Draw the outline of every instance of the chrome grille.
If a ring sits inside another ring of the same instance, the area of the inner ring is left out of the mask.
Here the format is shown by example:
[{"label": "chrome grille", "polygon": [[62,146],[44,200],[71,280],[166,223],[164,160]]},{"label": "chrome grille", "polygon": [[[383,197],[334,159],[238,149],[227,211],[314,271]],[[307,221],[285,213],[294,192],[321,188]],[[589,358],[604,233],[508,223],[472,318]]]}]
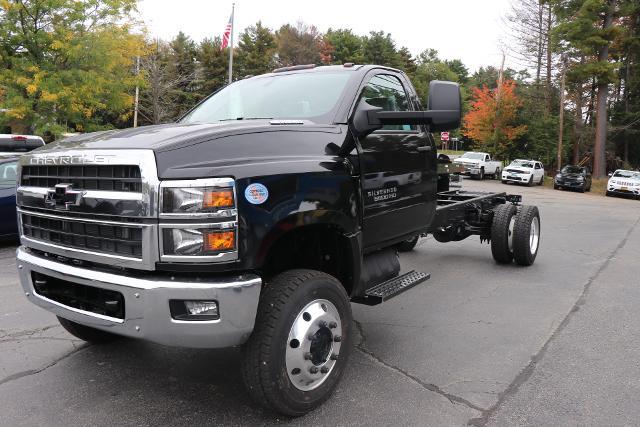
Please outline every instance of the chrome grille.
[{"label": "chrome grille", "polygon": [[52,188],[58,184],[65,183],[72,184],[74,188],[85,190],[120,191],[125,192],[142,192],[142,180],[139,166],[135,165],[35,165],[22,167],[21,180],[21,185],[29,187]]},{"label": "chrome grille", "polygon": [[78,248],[91,251],[128,257],[142,258],[142,228],[138,225],[127,226],[106,224],[90,222],[81,222],[74,219],[55,218],[23,213],[21,218],[24,236],[35,239],[73,248]]}]

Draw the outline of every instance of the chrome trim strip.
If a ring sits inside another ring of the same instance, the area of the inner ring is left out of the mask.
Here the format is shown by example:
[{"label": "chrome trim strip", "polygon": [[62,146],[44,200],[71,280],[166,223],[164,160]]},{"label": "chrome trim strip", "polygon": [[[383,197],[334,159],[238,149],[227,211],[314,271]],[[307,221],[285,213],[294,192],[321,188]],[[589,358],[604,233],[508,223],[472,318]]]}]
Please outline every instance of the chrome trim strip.
[{"label": "chrome trim strip", "polygon": [[18,207],[17,210],[18,213],[41,217],[71,221],[78,222],[92,223],[104,225],[111,225],[128,227],[133,228],[139,228],[150,227],[154,224],[139,223],[135,222],[122,222],[107,220],[98,220],[73,216],[64,216],[38,212],[23,209]]},{"label": "chrome trim strip", "polygon": [[[116,191],[94,190],[81,190],[83,199],[115,200],[119,201],[123,200],[132,201],[143,201],[143,195],[140,193]],[[43,187],[19,186],[16,191],[24,195],[33,196],[44,196],[48,193],[49,189]]]}]

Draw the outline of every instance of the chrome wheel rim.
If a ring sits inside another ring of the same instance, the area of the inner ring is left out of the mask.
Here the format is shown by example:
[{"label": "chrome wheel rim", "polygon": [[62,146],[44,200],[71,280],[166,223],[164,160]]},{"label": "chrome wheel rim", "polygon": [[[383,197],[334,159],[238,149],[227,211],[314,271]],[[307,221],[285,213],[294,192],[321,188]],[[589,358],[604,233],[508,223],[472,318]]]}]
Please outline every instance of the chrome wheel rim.
[{"label": "chrome wheel rim", "polygon": [[539,219],[538,217],[534,217],[531,224],[529,241],[530,245],[530,250],[531,254],[535,254],[538,248],[540,231]]},{"label": "chrome wheel rim", "polygon": [[338,359],[341,343],[342,326],[339,313],[334,304],[327,300],[317,299],[306,305],[297,315],[290,330],[286,345],[285,362],[288,376],[292,384],[301,391],[309,391],[315,389],[325,382],[335,367]]}]

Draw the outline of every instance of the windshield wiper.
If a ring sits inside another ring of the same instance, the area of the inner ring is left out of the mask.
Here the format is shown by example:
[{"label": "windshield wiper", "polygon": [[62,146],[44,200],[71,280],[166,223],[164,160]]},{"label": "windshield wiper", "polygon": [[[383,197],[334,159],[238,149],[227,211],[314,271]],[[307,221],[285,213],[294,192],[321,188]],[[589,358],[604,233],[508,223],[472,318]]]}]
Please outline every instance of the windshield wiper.
[{"label": "windshield wiper", "polygon": [[238,117],[236,118],[232,118],[218,120],[221,122],[228,121],[253,120],[269,120],[274,119],[271,117]]}]

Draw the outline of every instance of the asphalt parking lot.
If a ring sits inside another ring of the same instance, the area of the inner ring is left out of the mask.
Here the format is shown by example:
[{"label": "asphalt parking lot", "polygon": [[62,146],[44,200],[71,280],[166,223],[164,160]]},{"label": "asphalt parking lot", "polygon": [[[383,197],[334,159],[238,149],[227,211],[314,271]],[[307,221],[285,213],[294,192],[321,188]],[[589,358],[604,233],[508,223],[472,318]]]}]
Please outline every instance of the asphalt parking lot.
[{"label": "asphalt parking lot", "polygon": [[431,280],[378,307],[353,306],[359,337],[344,379],[330,401],[315,412],[296,420],[284,419],[253,406],[244,390],[239,376],[237,350],[212,351],[170,348],[129,340],[102,346],[90,346],[74,339],[59,326],[54,316],[28,303],[19,286],[14,263],[14,245],[0,247],[0,425],[14,426],[127,425],[269,425],[281,423],[308,425],[635,425],[640,417],[640,242],[640,201],[617,199],[531,187],[506,186],[494,181],[464,181],[465,188],[522,193],[526,203],[539,205],[542,219],[541,249],[533,267],[499,266],[493,262],[489,246],[473,238],[461,242],[442,244],[423,238],[414,252],[401,256],[403,268],[431,272]]}]

